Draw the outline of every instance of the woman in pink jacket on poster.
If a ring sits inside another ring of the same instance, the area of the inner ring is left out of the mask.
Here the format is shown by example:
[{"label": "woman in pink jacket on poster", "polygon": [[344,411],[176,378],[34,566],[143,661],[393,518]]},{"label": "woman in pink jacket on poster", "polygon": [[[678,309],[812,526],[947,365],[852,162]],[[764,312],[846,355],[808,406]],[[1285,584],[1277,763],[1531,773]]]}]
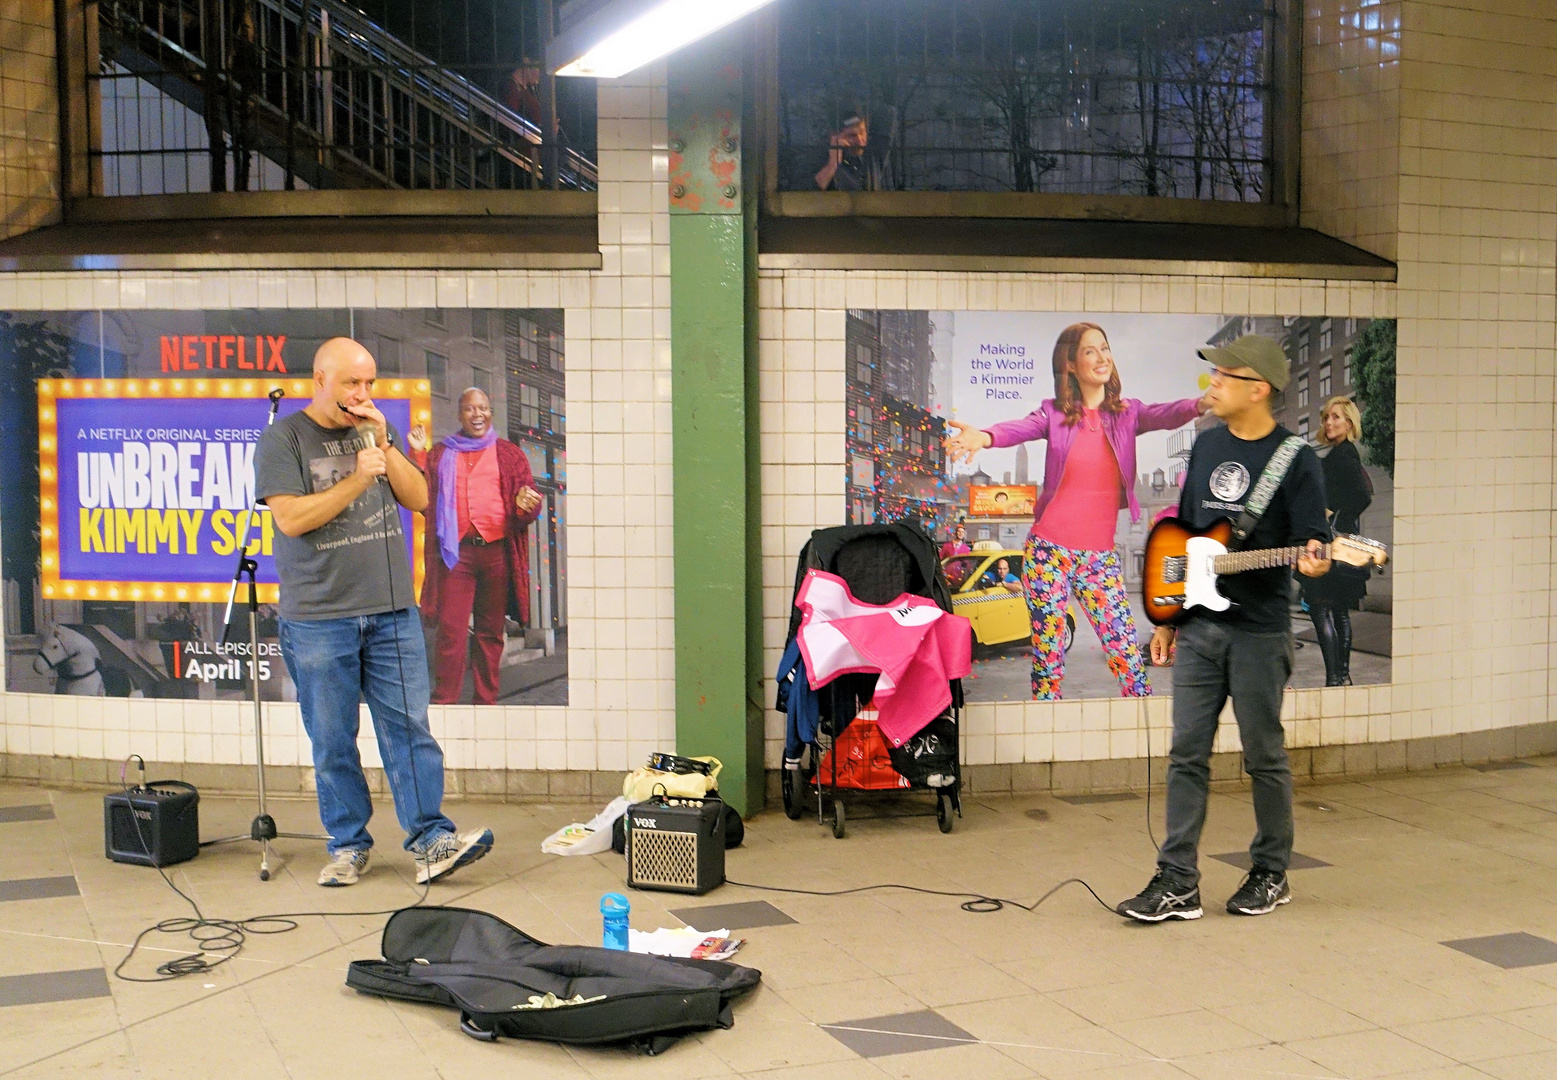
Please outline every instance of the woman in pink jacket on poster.
[{"label": "woman in pink jacket on poster", "polygon": [[1025,547],[1022,583],[1033,626],[1032,694],[1038,700],[1059,700],[1064,670],[1064,615],[1068,594],[1075,593],[1099,639],[1124,696],[1147,696],[1150,690],[1122,569],[1114,547],[1118,510],[1128,507],[1133,523],[1143,513],[1135,496],[1136,437],[1143,432],[1178,428],[1206,410],[1199,397],[1154,405],[1122,397],[1120,381],[1106,333],[1095,323],[1083,322],[1068,326],[1058,337],[1053,354],[1055,394],[1023,419],[1002,422],[983,430],[949,420],[956,433],[944,441],[952,461],[970,461],[981,449],[1008,447],[1027,441],[1046,440],[1044,482]]}]

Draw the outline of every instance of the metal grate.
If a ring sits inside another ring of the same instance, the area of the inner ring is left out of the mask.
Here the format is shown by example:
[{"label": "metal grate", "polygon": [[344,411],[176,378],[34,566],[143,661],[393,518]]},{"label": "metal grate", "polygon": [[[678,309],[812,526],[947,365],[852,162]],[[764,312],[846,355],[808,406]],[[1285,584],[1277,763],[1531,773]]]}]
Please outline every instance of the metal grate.
[{"label": "metal grate", "polygon": [[[1271,136],[1276,0],[859,0],[846,6],[825,0],[790,0],[778,9],[779,188],[794,191],[836,189],[1055,192],[1160,196],[1255,202],[1268,198],[1272,184]],[[846,120],[857,115],[869,123],[865,151],[847,150],[842,179],[826,179],[833,140],[848,138]]]},{"label": "metal grate", "polygon": [[[537,187],[593,189],[596,183],[594,81],[543,78],[537,58],[544,49],[543,0],[195,0],[102,0],[88,8],[98,22],[86,39],[89,89],[96,103],[88,139],[93,195],[129,195],[308,188],[509,189]],[[552,138],[546,134],[548,112],[554,119]]]},{"label": "metal grate", "polygon": [[685,888],[692,889],[697,887],[697,833],[632,829],[629,834],[630,878],[635,886]]}]

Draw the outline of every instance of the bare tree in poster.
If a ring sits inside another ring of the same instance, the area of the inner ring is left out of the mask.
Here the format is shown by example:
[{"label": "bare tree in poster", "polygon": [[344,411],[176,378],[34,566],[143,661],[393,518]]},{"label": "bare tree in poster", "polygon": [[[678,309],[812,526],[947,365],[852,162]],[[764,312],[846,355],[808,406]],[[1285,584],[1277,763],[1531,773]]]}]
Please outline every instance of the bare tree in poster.
[{"label": "bare tree in poster", "polygon": [[1054,75],[1035,70],[1025,57],[1017,57],[1011,68],[992,67],[970,75],[967,81],[978,97],[991,111],[1009,165],[1011,190],[1022,192],[1041,191],[1043,177],[1060,163],[1056,156],[1041,151],[1041,121],[1059,115],[1057,86]]},{"label": "bare tree in poster", "polygon": [[1165,168],[1160,156],[1163,133],[1164,96],[1163,75],[1164,58],[1159,50],[1149,47],[1144,35],[1136,44],[1135,112],[1139,131],[1139,148],[1136,163],[1140,170],[1145,196],[1172,195],[1172,179],[1171,166]]},{"label": "bare tree in poster", "polygon": [[1246,33],[1232,33],[1206,43],[1201,71],[1196,71],[1196,127],[1202,144],[1211,195],[1215,196],[1218,189],[1231,189],[1239,201],[1260,198],[1263,186],[1263,169],[1249,169],[1250,144],[1260,139],[1260,119],[1256,110],[1258,99],[1253,87],[1259,80],[1261,52],[1257,36]]}]

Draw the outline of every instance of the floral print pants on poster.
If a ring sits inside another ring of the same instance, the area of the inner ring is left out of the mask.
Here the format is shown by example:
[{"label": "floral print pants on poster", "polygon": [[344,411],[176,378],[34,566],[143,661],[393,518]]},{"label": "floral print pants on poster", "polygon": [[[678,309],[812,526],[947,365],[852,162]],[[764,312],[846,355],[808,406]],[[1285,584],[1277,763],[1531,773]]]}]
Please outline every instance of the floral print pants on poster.
[{"label": "floral print pants on poster", "polygon": [[1069,549],[1029,534],[1025,547],[1022,581],[1033,629],[1032,644],[1033,653],[1032,690],[1034,700],[1059,700],[1064,670],[1065,614],[1068,596],[1073,590],[1105,651],[1107,665],[1119,682],[1123,696],[1145,697],[1151,693],[1126,586],[1116,552]]}]

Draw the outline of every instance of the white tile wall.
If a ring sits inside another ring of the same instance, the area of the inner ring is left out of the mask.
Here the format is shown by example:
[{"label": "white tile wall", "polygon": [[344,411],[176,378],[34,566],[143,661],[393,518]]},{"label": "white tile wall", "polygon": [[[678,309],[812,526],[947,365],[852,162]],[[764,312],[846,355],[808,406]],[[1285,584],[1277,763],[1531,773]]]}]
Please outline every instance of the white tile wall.
[{"label": "white tile wall", "polygon": [[[570,667],[568,707],[432,707],[431,721],[451,768],[618,770],[674,743],[668,212],[663,65],[599,90],[602,272],[347,272],[281,271],[0,274],[0,309],[442,306],[560,307],[565,309],[568,419]],[[251,714],[242,703],[162,702],[4,695],[4,749],[10,753],[119,758],[133,752],[165,761],[249,764],[255,759]],[[267,705],[266,757],[273,764],[308,764],[310,753],[295,705]],[[380,763],[365,709],[361,745],[365,764]]]},{"label": "white tile wall", "polygon": [[58,99],[53,4],[33,2],[0,5],[0,148],[0,239],[59,220]]},{"label": "white tile wall", "polygon": [[1433,0],[1402,3],[1399,208],[1400,444],[1396,538],[1405,593],[1396,593],[1397,641],[1403,638],[1410,671],[1397,667],[1397,684],[1409,682],[1410,701],[1396,700],[1395,736],[1495,728],[1552,718],[1551,695],[1554,383],[1557,331],[1557,7],[1542,0],[1503,0],[1485,5]]},{"label": "white tile wall", "polygon": [[1396,258],[1398,241],[1401,146],[1401,0],[1306,0],[1304,14],[1301,176],[1301,224],[1347,240],[1388,259]]}]

